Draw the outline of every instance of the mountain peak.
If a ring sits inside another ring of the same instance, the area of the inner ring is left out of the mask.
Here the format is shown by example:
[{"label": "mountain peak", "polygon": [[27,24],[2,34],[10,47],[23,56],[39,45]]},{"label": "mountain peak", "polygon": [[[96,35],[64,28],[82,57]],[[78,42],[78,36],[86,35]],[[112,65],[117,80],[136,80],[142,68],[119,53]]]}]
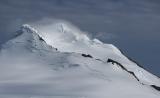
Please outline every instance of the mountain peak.
[{"label": "mountain peak", "polygon": [[45,50],[49,51],[56,50],[54,49],[49,45],[48,45],[42,37],[35,28],[34,28],[28,24],[23,24],[20,28],[16,33],[15,37],[10,40],[5,44],[3,46],[4,49],[10,49],[8,50],[13,49],[18,51],[20,50],[24,50],[39,51],[47,51]]},{"label": "mountain peak", "polygon": [[23,33],[24,32],[33,33],[33,32],[37,33],[38,31],[30,25],[28,24],[24,24],[22,25],[20,31],[21,29]]},{"label": "mountain peak", "polygon": [[[25,98],[29,96],[39,98],[39,96],[35,95],[42,95],[40,98],[47,96],[55,97],[56,95],[65,98],[73,97],[104,98],[108,97],[115,98],[119,97],[126,98],[130,97],[130,96],[138,98],[159,98],[159,93],[157,92],[160,88],[160,82],[159,78],[158,78],[137,65],[137,64],[123,55],[118,48],[111,44],[106,44],[102,42],[97,39],[91,39],[82,31],[71,26],[63,24],[56,24],[49,26],[41,25],[42,27],[35,29],[31,26],[27,24],[23,24],[15,37],[4,44],[0,52],[0,70],[0,96],[6,93],[7,97],[4,98],[11,98],[9,96],[15,95],[19,97],[24,96]],[[51,47],[56,47],[56,49]],[[54,42],[50,44],[50,42]]]},{"label": "mountain peak", "polygon": [[32,27],[28,24],[23,24],[22,27],[25,28],[30,28]]}]

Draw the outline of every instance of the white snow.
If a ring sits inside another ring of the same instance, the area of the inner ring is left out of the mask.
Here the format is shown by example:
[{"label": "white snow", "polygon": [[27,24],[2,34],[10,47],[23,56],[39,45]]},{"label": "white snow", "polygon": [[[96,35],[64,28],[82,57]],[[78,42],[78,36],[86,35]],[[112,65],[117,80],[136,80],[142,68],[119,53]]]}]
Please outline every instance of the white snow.
[{"label": "white snow", "polygon": [[[159,78],[151,74],[143,69],[139,67],[134,63],[126,58],[116,47],[110,44],[105,44],[97,39],[92,40],[84,33],[80,30],[70,24],[64,23],[57,23],[47,26],[43,26],[37,27],[38,31],[28,25],[23,25],[21,29],[22,34],[18,36],[4,44],[0,52],[0,98],[119,98],[159,98],[160,94],[158,91],[148,85],[155,85],[160,86]],[[120,63],[129,70],[134,72],[140,80],[140,82],[135,79],[135,77],[122,69],[118,65],[110,63],[106,63],[108,58],[115,60]],[[82,56],[81,53],[89,54],[93,56],[93,58],[85,57]],[[44,41],[39,38],[43,37]],[[59,48],[57,52],[55,48]],[[141,83],[146,84],[142,85]]]},{"label": "white snow", "polygon": [[36,26],[36,28],[40,31],[39,34],[42,35],[46,42],[50,45],[54,47],[58,48],[59,51],[64,52],[69,52],[82,53],[89,54],[98,59],[102,59],[105,63],[109,57],[110,58],[116,61],[117,61],[127,68],[130,71],[135,72],[136,76],[140,79],[142,83],[147,84],[155,84],[159,86],[160,86],[160,80],[156,76],[152,75],[138,66],[127,58],[120,52],[118,48],[111,44],[106,44],[102,42],[97,39],[91,39],[82,31],[76,27],[71,24],[67,22],[60,21],[56,21],[58,22],[48,24]]}]

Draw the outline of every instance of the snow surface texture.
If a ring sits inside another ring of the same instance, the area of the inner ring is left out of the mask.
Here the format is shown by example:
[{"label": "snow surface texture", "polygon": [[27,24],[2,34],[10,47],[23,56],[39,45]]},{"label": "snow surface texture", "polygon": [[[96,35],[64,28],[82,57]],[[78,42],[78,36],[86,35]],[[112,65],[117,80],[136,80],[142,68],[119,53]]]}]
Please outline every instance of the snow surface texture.
[{"label": "snow surface texture", "polygon": [[159,98],[160,94],[158,90],[151,86],[152,85],[156,86],[157,88],[160,87],[160,79],[156,76],[153,75],[137,65],[137,64],[131,61],[126,57],[114,46],[110,44],[105,44],[97,39],[90,39],[87,35],[77,28],[68,23],[63,23],[59,22],[54,24],[46,26],[40,25],[36,27],[38,31],[33,28],[29,25],[23,25],[17,33],[14,38],[5,43],[2,47],[0,54],[0,98],[129,98]]}]

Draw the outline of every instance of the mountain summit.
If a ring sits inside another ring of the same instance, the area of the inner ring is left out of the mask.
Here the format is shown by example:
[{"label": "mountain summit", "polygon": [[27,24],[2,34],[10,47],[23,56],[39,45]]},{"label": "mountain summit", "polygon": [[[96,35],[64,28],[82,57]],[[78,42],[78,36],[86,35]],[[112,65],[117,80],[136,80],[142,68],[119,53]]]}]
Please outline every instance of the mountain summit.
[{"label": "mountain summit", "polygon": [[11,47],[6,49],[16,48],[14,49],[18,51],[17,52],[21,51],[22,50],[27,50],[34,51],[35,49],[37,50],[41,50],[41,51],[43,50],[50,51],[54,49],[49,45],[47,45],[47,44],[43,38],[38,34],[38,31],[29,25],[27,24],[22,25],[20,28],[21,29],[17,31],[14,38],[13,39],[8,41],[7,43],[2,46],[3,48],[7,47]]},{"label": "mountain summit", "polygon": [[65,23],[56,23],[51,26],[45,27],[41,26],[38,30],[27,24],[23,25],[16,33],[15,37],[4,44],[0,52],[0,97],[7,98],[108,98],[117,98],[119,97],[126,98],[130,97],[135,98],[159,98],[160,94],[160,79],[156,76],[150,73],[141,67],[136,63],[126,57],[118,48],[111,44],[106,44],[102,42],[97,39],[90,39],[87,35],[77,28],[72,26]]}]

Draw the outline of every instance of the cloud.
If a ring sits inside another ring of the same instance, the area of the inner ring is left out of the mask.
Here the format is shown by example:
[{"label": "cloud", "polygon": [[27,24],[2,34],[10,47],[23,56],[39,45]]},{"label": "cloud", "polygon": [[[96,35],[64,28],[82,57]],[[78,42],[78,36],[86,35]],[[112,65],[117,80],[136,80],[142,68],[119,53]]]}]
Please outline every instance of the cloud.
[{"label": "cloud", "polygon": [[[99,0],[97,3],[97,0],[88,1],[88,0],[53,0],[40,0],[36,1],[30,0],[13,0],[15,1],[7,0],[1,0],[0,7],[0,22],[1,20],[0,26],[1,38],[2,40],[5,35],[7,37],[9,33],[15,31],[18,26],[24,23],[34,21],[40,20],[44,18],[55,18],[62,19],[70,21],[75,24],[79,27],[86,31],[93,32],[109,32],[115,34],[122,35],[126,35],[130,37],[137,38],[137,37],[145,39],[156,39],[159,34],[160,28],[159,30],[160,20],[159,6],[160,2],[156,1],[144,0],[135,0],[134,2],[131,0]],[[12,24],[14,25],[9,25]]]},{"label": "cloud", "polygon": [[112,40],[117,38],[117,35],[116,35],[112,33],[100,32],[97,33],[93,36],[99,39],[106,40],[107,41],[108,40]]}]

